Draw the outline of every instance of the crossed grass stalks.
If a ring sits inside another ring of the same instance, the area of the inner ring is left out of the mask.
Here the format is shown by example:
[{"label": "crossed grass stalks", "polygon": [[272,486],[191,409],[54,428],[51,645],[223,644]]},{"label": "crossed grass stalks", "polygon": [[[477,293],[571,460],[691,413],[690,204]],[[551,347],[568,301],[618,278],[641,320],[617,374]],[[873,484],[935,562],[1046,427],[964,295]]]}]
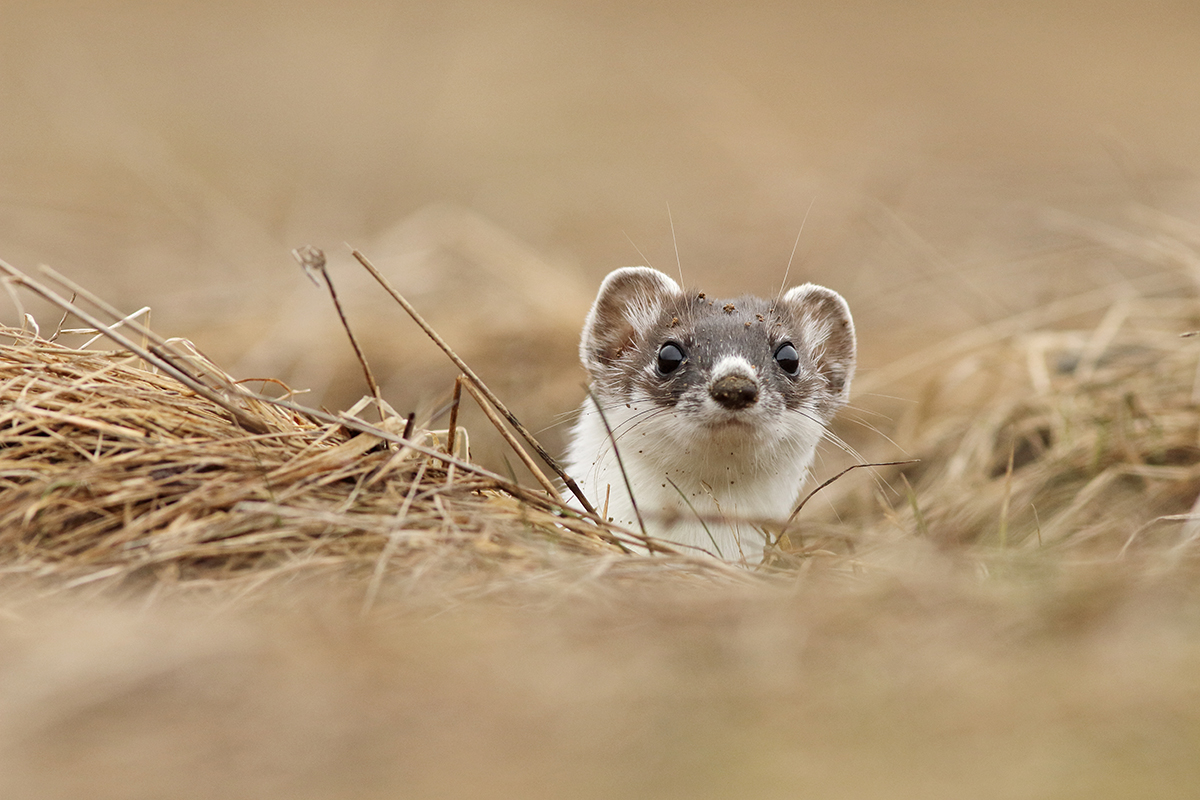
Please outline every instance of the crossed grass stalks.
[{"label": "crossed grass stalks", "polygon": [[[427,445],[413,436],[415,415],[408,414],[401,434],[386,421],[403,418],[385,400],[362,348],[349,323],[328,270],[325,254],[315,247],[307,246],[291,251],[310,279],[326,288],[363,372],[381,424],[370,424],[355,413],[364,406],[335,414],[301,405],[291,400],[254,393],[215,370],[200,369],[195,359],[178,352],[172,344],[131,315],[126,315],[87,289],[46,266],[38,268],[46,283],[0,260],[2,280],[20,314],[29,321],[14,287],[20,287],[62,309],[64,322],[70,315],[224,410],[238,426],[255,435],[269,432],[265,423],[247,410],[253,403],[267,403],[313,421],[340,426],[406,448],[443,463],[449,470],[460,470],[484,478],[520,500],[568,519],[581,517],[592,523],[586,532],[629,554],[634,543],[651,554],[686,555],[679,547],[648,535],[616,442],[609,430],[610,439],[638,520],[639,532],[613,525],[600,514],[561,465],[397,289],[358,249],[351,254],[461,371],[455,382],[445,449]],[[544,495],[454,454],[456,449],[457,421],[463,387],[543,489]],[[768,536],[768,545],[778,545],[801,510],[814,495],[855,468],[904,465],[912,461],[854,464],[818,486],[800,501],[774,537]],[[570,507],[527,448],[527,443],[577,500],[581,508]],[[696,514],[701,524],[715,521]]]}]

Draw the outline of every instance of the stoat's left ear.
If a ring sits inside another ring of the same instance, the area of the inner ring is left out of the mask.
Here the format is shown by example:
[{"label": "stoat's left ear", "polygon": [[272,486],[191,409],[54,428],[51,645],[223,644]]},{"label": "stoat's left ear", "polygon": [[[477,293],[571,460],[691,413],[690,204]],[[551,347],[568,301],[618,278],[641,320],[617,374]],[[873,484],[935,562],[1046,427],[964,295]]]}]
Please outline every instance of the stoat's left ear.
[{"label": "stoat's left ear", "polygon": [[643,336],[657,321],[665,304],[682,294],[679,286],[665,274],[648,267],[624,267],[611,272],[603,282],[585,323],[580,344],[581,361],[592,377],[596,378],[603,369],[611,365],[627,352],[636,347],[639,336]]},{"label": "stoat's left ear", "polygon": [[835,397],[847,398],[856,363],[856,339],[853,321],[847,304],[840,294],[828,288],[809,283],[791,289],[781,297],[781,304],[791,315],[801,340],[793,344],[804,348]]}]

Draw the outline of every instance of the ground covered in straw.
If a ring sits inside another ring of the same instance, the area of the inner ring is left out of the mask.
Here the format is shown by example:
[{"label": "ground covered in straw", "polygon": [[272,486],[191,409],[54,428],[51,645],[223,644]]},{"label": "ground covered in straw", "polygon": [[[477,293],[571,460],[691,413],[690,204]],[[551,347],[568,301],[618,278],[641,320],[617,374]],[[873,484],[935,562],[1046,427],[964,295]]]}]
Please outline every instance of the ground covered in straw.
[{"label": "ground covered in straw", "polygon": [[[620,549],[558,526],[544,508],[520,504],[494,481],[441,462],[415,450],[262,402],[248,401],[245,409],[259,425],[250,432],[220,407],[150,368],[128,352],[71,349],[16,329],[2,329],[0,351],[0,543],[6,572],[66,579],[68,583],[115,579],[130,581],[261,580],[271,575],[332,565],[381,577],[387,569],[413,570],[415,561],[453,561],[455,569],[500,568],[511,560],[541,564],[551,557]],[[437,436],[418,430],[415,441],[437,448]],[[385,420],[383,428],[401,434],[405,419]]]},{"label": "ground covered in straw", "polygon": [[[50,797],[797,797],[1186,797],[1200,791],[1200,530],[1193,505],[1200,494],[1199,341],[1200,307],[1181,279],[1150,292],[1111,292],[1053,310],[1053,326],[1033,317],[944,344],[859,383],[863,395],[918,397],[869,419],[911,465],[853,471],[813,499],[766,566],[734,568],[690,553],[637,554],[628,535],[568,515],[551,499],[469,462],[463,442],[394,415],[368,424],[369,401],[339,416],[253,395],[183,341],[150,342],[148,358],[121,347],[78,349],[82,335],[0,330],[0,796]],[[163,367],[185,369],[203,392],[165,373]]]}]

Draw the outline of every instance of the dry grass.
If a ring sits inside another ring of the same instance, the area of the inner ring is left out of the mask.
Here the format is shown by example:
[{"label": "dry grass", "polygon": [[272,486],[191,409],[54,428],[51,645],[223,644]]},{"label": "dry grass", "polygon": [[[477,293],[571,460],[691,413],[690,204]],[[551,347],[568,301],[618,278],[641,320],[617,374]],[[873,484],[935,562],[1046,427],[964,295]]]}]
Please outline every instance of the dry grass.
[{"label": "dry grass", "polygon": [[[1153,292],[1090,300],[1051,329],[1004,324],[915,356],[912,371],[863,377],[866,390],[918,395],[885,431],[921,463],[835,482],[824,513],[813,503],[770,566],[754,573],[683,555],[625,554],[607,529],[565,516],[551,499],[444,452],[444,437],[419,425],[407,440],[399,416],[374,425],[361,418],[370,401],[338,417],[252,396],[185,342],[147,342],[150,355],[71,348],[18,329],[0,331],[0,516],[5,617],[0,622],[0,795],[54,797],[793,797],[800,788],[828,797],[1185,797],[1199,788],[1197,528],[1192,505],[1200,491],[1196,340],[1179,335],[1200,328],[1200,306],[1177,273]],[[216,401],[157,371],[162,359],[194,374]]]},{"label": "dry grass", "polygon": [[[507,516],[497,505],[492,526],[476,510],[494,483],[469,474],[449,475],[447,467],[421,454],[333,424],[321,424],[262,402],[252,410],[267,432],[251,434],[220,409],[173,380],[150,371],[129,353],[81,351],[59,346],[14,329],[2,331],[13,343],[3,346],[4,413],[4,549],[15,558],[17,568],[40,572],[56,569],[102,568],[157,572],[178,577],[218,576],[277,567],[298,560],[374,561],[389,538],[405,553],[454,541],[471,544],[506,526]],[[431,442],[427,431],[416,441]]]},{"label": "dry grass", "polygon": [[1194,560],[1198,518],[1189,515],[1200,491],[1200,417],[1196,412],[1200,382],[1200,352],[1194,339],[1180,337],[1200,325],[1200,307],[1192,298],[1127,298],[1116,301],[1092,329],[1028,332],[935,365],[920,390],[920,400],[904,410],[891,436],[911,447],[918,462],[885,475],[894,492],[883,493],[861,485],[837,504],[845,537],[869,541],[892,534],[925,537],[943,547],[971,546],[970,552],[1038,553],[1044,559],[1110,559],[1137,555]]},{"label": "dry grass", "polygon": [[1167,570],[1196,565],[1200,530],[1200,344],[1194,335],[1200,325],[1198,232],[1192,226],[1158,213],[1134,209],[1129,231],[1071,219],[1079,234],[1152,265],[1142,277],[1059,300],[939,342],[858,380],[859,396],[912,397],[912,402],[891,402],[884,432],[889,443],[885,457],[902,453],[920,462],[880,473],[881,482],[844,482],[834,487],[824,515],[809,520],[806,548],[847,552],[847,543],[860,559],[875,546],[918,538],[958,557],[985,564],[996,558],[1031,558],[1048,565],[1135,561],[1139,570],[1149,562]]},{"label": "dry grass", "polygon": [[[51,263],[124,305],[153,305],[157,330],[188,335],[237,377],[275,377],[309,393],[291,399],[346,410],[367,391],[325,296],[303,281],[286,252],[298,243],[359,243],[535,431],[581,400],[575,342],[587,304],[606,269],[646,260],[716,293],[775,292],[811,201],[791,276],[835,286],[849,298],[863,339],[854,403],[836,430],[873,462],[920,457],[915,468],[850,472],[807,505],[777,570],[717,570],[685,557],[622,555],[582,522],[569,532],[537,492],[507,485],[512,452],[466,399],[474,462],[450,470],[420,417],[414,450],[372,486],[372,475],[405,447],[368,407],[343,420],[254,402],[179,342],[169,348],[211,397],[130,352],[75,352],[12,333],[12,353],[0,413],[32,456],[14,468],[6,446],[0,509],[0,798],[848,798],[1113,800],[1200,797],[1200,582],[1195,561],[1196,338],[1198,228],[1195,3],[999,4],[924,2],[629,4],[315,2],[6,4],[1,18],[0,242],[15,264]],[[338,287],[386,399],[403,412],[441,406],[456,373],[362,273]],[[60,310],[29,302],[49,338]],[[847,464],[831,445],[819,479]],[[139,535],[124,537],[125,499]],[[155,473],[164,452],[182,469]]]},{"label": "dry grass", "polygon": [[[120,351],[76,349],[9,327],[0,357],[3,436],[1,528],[8,572],[65,578],[70,582],[152,576],[173,581],[248,578],[324,565],[371,575],[375,589],[388,571],[423,572],[433,563],[539,570],[569,556],[630,554],[623,546],[640,538],[572,515],[552,497],[470,463],[463,440],[456,455],[446,454],[447,434],[419,428],[404,438],[405,422],[377,395],[338,416],[319,411],[246,390],[185,340],[167,341],[131,320],[109,328],[61,296],[55,301],[127,347]],[[885,433],[918,463],[876,470],[875,481],[846,479],[826,491],[837,520],[805,512],[765,571],[826,566],[853,573],[875,549],[918,538],[974,558],[1037,552],[1056,559],[1149,557],[1191,561],[1200,525],[1190,512],[1200,490],[1199,351],[1187,334],[1200,327],[1200,308],[1184,276],[1157,277],[1152,296],[1127,287],[1057,303],[1057,315],[1089,326],[1033,329],[1006,321],[961,336],[860,381],[868,392],[909,391],[919,394]],[[712,572],[716,566],[662,549],[687,571]],[[489,417],[524,461],[533,461],[492,410]],[[47,287],[7,266],[16,283],[48,295]],[[504,407],[485,387],[470,391],[482,406]],[[117,331],[125,323],[148,338],[140,347]],[[372,426],[360,416],[369,407],[381,408],[384,422]],[[88,328],[61,338],[95,334]]]},{"label": "dry grass", "polygon": [[[290,389],[280,398],[251,393],[184,340],[165,340],[139,324],[125,321],[147,340],[137,345],[115,325],[53,333],[49,340],[24,329],[0,328],[0,405],[3,409],[0,459],[0,552],[5,553],[4,573],[28,575],[67,588],[93,583],[146,585],[234,583],[259,587],[306,572],[334,570],[353,583],[365,580],[367,605],[391,575],[453,577],[465,586],[562,568],[580,556],[630,555],[626,544],[645,539],[567,512],[556,495],[524,488],[471,462],[465,429],[452,441],[446,430],[430,431],[398,416],[384,401],[367,398],[339,416],[295,404]],[[719,564],[658,546],[659,553],[690,574],[745,580]],[[111,351],[71,348],[53,339],[109,336],[130,349]],[[13,281],[52,298],[55,294],[43,284],[6,265]],[[56,296],[67,313],[95,320],[80,306]],[[496,415],[494,421],[524,459],[530,459]],[[360,416],[371,408],[381,409],[383,422],[371,425]],[[629,557],[624,568],[650,567],[649,559]]]}]

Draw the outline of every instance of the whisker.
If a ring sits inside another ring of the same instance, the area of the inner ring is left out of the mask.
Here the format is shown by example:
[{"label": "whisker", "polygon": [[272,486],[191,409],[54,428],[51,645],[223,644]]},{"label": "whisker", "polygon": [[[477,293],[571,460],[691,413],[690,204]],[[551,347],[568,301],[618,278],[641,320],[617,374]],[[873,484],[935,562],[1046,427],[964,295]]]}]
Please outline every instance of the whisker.
[{"label": "whisker", "polygon": [[[821,445],[827,441],[833,444],[860,464],[867,462],[866,457],[860,452],[826,426],[820,420],[804,409],[800,409],[799,413],[824,429],[824,434],[817,446],[817,452],[820,456],[822,452]],[[883,489],[885,485],[876,473],[872,471],[873,479],[879,489]],[[880,432],[881,436],[887,437]]]},{"label": "whisker", "polygon": [[[630,417],[622,421],[612,429],[615,437],[620,438],[628,434],[632,429],[653,417],[665,413],[669,413],[671,409],[650,404],[650,407],[636,412]],[[624,404],[619,402],[615,402],[604,406],[603,411],[607,415]]]},{"label": "whisker", "polygon": [[645,255],[628,234],[624,231],[622,231],[641,259],[645,266],[653,268],[653,266]]},{"label": "whisker", "polygon": [[776,298],[775,303],[777,305],[782,296],[786,287],[790,271],[799,242],[809,215],[815,202],[816,196],[814,195],[804,216],[792,249],[781,286]]},{"label": "whisker", "polygon": [[539,435],[548,431],[556,429],[568,424],[574,424],[580,415],[581,409],[577,408],[570,411],[557,414],[553,416],[553,421],[538,430],[534,431],[535,435]]},{"label": "whisker", "polygon": [[882,412],[865,407],[852,404],[847,404],[839,414],[843,415],[850,410],[861,414],[884,419],[893,422],[893,418]]},{"label": "whisker", "polygon": [[633,433],[635,429],[646,422],[656,418],[667,411],[665,410],[653,410],[645,412],[637,418],[625,421],[622,425],[618,426],[619,433],[616,433],[616,438],[619,440]]},{"label": "whisker", "polygon": [[843,439],[832,432],[827,430],[823,439],[831,442],[848,455],[860,461],[866,461],[865,457],[855,448]]},{"label": "whisker", "polygon": [[849,417],[847,417],[847,421],[858,426],[866,429],[878,435],[906,456],[913,455],[888,435],[878,428],[867,422]]},{"label": "whisker", "polygon": [[919,401],[913,398],[886,394],[879,392],[863,392],[862,394],[856,393],[856,397],[871,397],[902,402],[909,404],[917,404]]},{"label": "whisker", "polygon": [[868,421],[846,413],[846,411],[852,411],[861,414],[879,418],[889,421],[893,421],[891,417],[885,414],[862,407],[848,404],[843,410],[840,416],[848,422],[868,430],[876,434],[907,456],[912,456],[908,451],[880,429]]},{"label": "whisker", "polygon": [[[876,470],[871,470],[871,478],[879,491],[883,492],[891,487],[883,481]],[[834,444],[838,444],[840,449],[850,455],[857,460],[858,466],[862,466],[867,462],[866,458],[856,452],[851,452],[852,448],[848,450],[837,441],[833,441]],[[821,446],[825,443],[824,439],[818,446],[818,454],[823,455]],[[827,497],[830,506],[833,508],[832,497]]]},{"label": "whisker", "polygon": [[677,260],[677,266],[679,274],[681,287],[685,283],[683,275],[679,250],[677,238],[669,203],[668,201],[666,205],[668,214],[673,243]]}]

